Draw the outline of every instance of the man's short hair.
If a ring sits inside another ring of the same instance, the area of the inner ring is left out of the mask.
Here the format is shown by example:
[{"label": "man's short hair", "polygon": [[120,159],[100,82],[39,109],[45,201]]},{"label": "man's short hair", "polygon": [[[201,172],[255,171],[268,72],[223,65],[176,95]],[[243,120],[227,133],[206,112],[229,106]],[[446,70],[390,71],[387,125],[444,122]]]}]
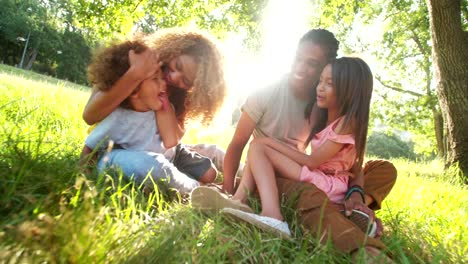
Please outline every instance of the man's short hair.
[{"label": "man's short hair", "polygon": [[299,42],[300,43],[307,41],[313,42],[314,43],[320,46],[325,50],[328,61],[337,57],[337,53],[339,46],[339,41],[335,38],[334,34],[329,31],[325,29],[312,29],[303,35]]}]

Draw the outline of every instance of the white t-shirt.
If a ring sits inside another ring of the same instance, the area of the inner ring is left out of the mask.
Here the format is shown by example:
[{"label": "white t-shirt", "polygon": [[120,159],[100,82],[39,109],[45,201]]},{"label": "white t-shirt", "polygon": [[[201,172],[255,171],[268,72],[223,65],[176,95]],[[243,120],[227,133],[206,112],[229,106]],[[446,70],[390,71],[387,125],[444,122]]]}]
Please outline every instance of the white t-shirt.
[{"label": "white t-shirt", "polygon": [[92,149],[93,149],[103,141],[103,142],[100,146],[104,148],[108,146],[108,141],[111,140],[122,148],[130,150],[136,150],[160,153],[164,153],[165,149],[163,146],[158,130],[156,122],[156,117],[154,111],[140,112],[119,107],[115,110],[95,127],[88,136],[84,144]]},{"label": "white t-shirt", "polygon": [[309,101],[303,101],[295,97],[289,85],[288,76],[284,76],[282,79],[260,90],[249,96],[242,107],[242,111],[246,113],[255,121],[256,125],[253,133],[254,137],[270,137],[275,138],[301,151],[304,151],[304,144],[311,130],[312,126],[308,119],[304,118],[304,111]]}]

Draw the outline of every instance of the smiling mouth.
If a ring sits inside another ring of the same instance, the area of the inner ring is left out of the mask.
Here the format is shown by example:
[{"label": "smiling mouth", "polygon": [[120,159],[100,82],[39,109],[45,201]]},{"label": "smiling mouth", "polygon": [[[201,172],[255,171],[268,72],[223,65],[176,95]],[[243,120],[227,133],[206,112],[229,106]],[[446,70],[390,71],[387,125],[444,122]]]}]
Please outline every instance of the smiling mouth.
[{"label": "smiling mouth", "polygon": [[294,73],[293,77],[296,79],[303,80],[305,77],[301,75],[299,75],[296,73]]}]

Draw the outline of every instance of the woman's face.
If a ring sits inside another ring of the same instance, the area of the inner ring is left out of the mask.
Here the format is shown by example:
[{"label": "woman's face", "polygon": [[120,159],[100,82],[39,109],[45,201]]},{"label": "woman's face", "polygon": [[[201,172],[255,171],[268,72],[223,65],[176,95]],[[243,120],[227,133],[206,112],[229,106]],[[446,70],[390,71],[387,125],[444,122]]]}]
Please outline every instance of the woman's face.
[{"label": "woman's face", "polygon": [[169,87],[171,86],[186,90],[187,90],[193,87],[196,74],[198,69],[198,65],[194,57],[186,54],[183,54],[170,60],[166,68],[163,73],[164,79]]},{"label": "woman's face", "polygon": [[317,86],[317,106],[321,108],[332,108],[337,107],[336,96],[334,85],[332,79],[332,67],[329,63],[323,70],[320,77],[319,83]]}]

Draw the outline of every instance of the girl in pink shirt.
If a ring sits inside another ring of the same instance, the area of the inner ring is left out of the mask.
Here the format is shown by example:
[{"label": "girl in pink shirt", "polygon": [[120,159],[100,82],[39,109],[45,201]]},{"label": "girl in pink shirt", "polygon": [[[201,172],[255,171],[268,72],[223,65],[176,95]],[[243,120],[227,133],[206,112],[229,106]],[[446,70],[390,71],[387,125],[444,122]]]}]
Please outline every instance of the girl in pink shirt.
[{"label": "girl in pink shirt", "polygon": [[360,168],[363,162],[368,126],[370,102],[373,86],[373,76],[368,66],[362,59],[356,58],[344,57],[332,61],[324,67],[316,91],[316,100],[312,102],[311,119],[314,123],[312,130],[305,144],[311,143],[311,154],[305,154],[271,138],[254,139],[250,145],[247,160],[247,165],[241,183],[232,199],[246,202],[248,194],[256,187],[260,195],[262,206],[261,216],[242,212],[237,212],[227,209],[225,213],[233,215],[240,219],[262,225],[266,228],[286,236],[291,235],[288,226],[281,214],[279,196],[275,178],[275,172],[284,177],[299,181],[312,183],[327,194],[332,202],[343,203],[348,186],[349,178],[354,176],[348,171],[354,166]]}]

